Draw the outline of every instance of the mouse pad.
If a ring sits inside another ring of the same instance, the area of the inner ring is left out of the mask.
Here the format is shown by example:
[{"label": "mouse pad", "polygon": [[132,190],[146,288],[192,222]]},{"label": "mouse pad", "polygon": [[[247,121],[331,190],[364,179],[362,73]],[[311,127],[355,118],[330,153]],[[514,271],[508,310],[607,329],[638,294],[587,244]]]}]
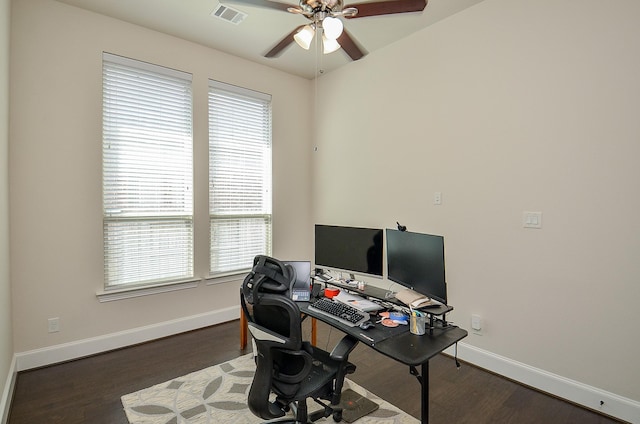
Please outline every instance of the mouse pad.
[{"label": "mouse pad", "polygon": [[343,409],[342,420],[349,423],[352,423],[358,419],[378,409],[379,405],[356,392],[350,389],[348,389],[342,392],[340,405]]}]

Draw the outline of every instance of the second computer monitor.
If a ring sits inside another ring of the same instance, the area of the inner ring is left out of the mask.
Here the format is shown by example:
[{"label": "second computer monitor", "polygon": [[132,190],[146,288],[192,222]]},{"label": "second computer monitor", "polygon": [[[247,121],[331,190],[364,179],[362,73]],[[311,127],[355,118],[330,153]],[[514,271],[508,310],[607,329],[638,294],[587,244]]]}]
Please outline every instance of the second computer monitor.
[{"label": "second computer monitor", "polygon": [[447,292],[445,276],[444,251],[444,240],[442,236],[386,229],[387,253],[387,275],[389,279],[420,293],[446,304],[447,300]]}]

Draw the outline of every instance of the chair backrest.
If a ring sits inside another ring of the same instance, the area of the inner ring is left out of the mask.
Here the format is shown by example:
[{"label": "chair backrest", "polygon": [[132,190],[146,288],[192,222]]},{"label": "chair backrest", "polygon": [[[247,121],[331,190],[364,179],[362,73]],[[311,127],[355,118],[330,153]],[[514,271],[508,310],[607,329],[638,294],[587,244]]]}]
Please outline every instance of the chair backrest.
[{"label": "chair backrest", "polygon": [[294,269],[273,258],[257,256],[252,270],[243,282],[241,300],[256,349],[256,373],[249,394],[249,407],[254,414],[264,419],[270,419],[282,416],[283,412],[269,401],[269,394],[272,390],[282,397],[286,398],[294,396],[300,385],[311,369],[312,361],[308,344],[303,342],[302,337],[300,310],[295,302],[290,299],[288,292],[291,283],[296,277]]}]

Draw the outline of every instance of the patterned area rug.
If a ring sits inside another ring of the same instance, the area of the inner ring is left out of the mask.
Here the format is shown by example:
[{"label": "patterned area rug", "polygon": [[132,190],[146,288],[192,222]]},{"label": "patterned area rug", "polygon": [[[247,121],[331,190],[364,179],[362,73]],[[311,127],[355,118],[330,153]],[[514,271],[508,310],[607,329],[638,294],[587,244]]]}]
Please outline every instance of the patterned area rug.
[{"label": "patterned area rug", "polygon": [[[227,362],[133,393],[126,395],[121,398],[129,423],[134,424],[255,424],[265,421],[251,414],[246,404],[248,393],[253,377],[255,366],[251,353]],[[347,379],[345,383],[345,390],[350,389],[375,402],[379,408],[354,422],[358,424],[418,424],[418,420],[369,392],[360,386]],[[316,421],[320,423],[334,423],[332,417]],[[309,401],[309,406],[312,410],[315,403]]]}]

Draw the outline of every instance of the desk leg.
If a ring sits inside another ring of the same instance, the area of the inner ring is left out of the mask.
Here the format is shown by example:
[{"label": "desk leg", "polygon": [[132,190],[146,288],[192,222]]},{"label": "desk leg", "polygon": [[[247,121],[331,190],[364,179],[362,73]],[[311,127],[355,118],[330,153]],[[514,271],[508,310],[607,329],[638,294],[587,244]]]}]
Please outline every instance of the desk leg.
[{"label": "desk leg", "polygon": [[318,345],[317,344],[317,321],[316,319],[312,317],[311,320],[311,344],[314,346]]},{"label": "desk leg", "polygon": [[246,317],[243,309],[241,307],[240,312],[240,349],[243,350],[246,348],[247,344],[247,336],[248,328],[247,317]]},{"label": "desk leg", "polygon": [[429,420],[429,360],[422,364],[421,369],[422,382],[421,387],[421,397],[422,395],[421,404],[421,424],[428,424]]}]

